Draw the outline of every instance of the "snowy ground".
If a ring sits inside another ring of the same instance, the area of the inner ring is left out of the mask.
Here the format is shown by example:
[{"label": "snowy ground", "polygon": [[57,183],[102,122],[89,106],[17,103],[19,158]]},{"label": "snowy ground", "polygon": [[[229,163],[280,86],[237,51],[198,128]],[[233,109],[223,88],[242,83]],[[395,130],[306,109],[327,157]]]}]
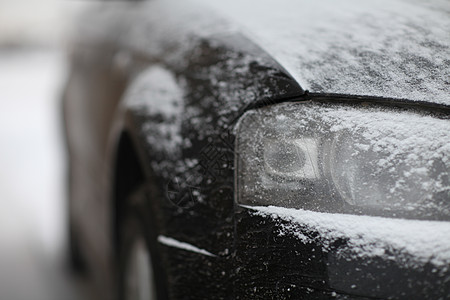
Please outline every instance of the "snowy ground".
[{"label": "snowy ground", "polygon": [[65,204],[63,183],[64,177],[64,155],[61,139],[62,134],[59,116],[59,97],[66,70],[64,57],[57,51],[4,50],[0,49],[0,230],[0,299],[32,299],[36,300],[69,299],[86,299],[88,295],[84,282],[67,271],[64,259],[65,235]]}]

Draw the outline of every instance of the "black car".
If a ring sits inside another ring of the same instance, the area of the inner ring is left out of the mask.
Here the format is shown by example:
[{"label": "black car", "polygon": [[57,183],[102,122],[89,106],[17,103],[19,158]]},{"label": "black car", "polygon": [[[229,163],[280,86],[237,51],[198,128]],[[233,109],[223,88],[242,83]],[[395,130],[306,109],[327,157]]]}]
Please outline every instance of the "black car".
[{"label": "black car", "polygon": [[70,72],[63,99],[65,125],[69,157],[69,192],[71,255],[74,265],[88,267],[104,298],[127,299],[450,299],[450,84],[450,4],[446,1],[292,1],[247,1],[158,0],[141,2],[105,3],[83,15],[70,45]]}]

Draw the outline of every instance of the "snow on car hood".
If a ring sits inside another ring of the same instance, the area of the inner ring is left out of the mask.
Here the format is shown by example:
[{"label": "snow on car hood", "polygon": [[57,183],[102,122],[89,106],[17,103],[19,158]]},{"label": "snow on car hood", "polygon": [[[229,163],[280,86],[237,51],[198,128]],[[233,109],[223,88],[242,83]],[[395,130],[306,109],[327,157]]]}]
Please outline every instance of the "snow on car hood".
[{"label": "snow on car hood", "polygon": [[450,105],[450,6],[447,0],[424,1],[414,0],[389,0],[369,1],[347,0],[340,1],[326,0],[319,1],[311,0],[264,0],[258,1],[244,0],[214,1],[206,0],[207,4],[212,6],[242,26],[250,37],[278,60],[298,81],[303,88],[316,93],[330,93],[373,96],[431,102]]}]

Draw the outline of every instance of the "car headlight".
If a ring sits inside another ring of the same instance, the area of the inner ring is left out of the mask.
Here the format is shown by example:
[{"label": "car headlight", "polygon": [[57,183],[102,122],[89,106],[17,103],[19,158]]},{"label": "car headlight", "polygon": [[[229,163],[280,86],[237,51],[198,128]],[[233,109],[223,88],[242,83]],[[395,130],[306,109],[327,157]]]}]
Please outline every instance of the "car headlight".
[{"label": "car headlight", "polygon": [[271,205],[331,212],[355,213],[412,218],[450,220],[450,185],[449,180],[450,158],[450,121],[445,117],[397,109],[308,102],[280,104],[249,111],[240,120],[236,129],[236,180],[237,201],[244,205]]}]

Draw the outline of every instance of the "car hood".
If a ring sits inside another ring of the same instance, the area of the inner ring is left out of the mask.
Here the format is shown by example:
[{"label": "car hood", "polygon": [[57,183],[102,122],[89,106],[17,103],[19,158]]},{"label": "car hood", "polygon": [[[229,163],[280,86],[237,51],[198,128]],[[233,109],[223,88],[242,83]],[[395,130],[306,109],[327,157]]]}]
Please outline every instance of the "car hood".
[{"label": "car hood", "polygon": [[212,7],[228,19],[274,58],[297,80],[302,88],[314,93],[324,93],[380,97],[418,101],[450,105],[450,6],[448,1],[392,0],[365,1],[351,0],[336,1],[332,0],[281,0],[277,1],[267,0],[258,1],[244,0],[214,1],[197,0]]}]

